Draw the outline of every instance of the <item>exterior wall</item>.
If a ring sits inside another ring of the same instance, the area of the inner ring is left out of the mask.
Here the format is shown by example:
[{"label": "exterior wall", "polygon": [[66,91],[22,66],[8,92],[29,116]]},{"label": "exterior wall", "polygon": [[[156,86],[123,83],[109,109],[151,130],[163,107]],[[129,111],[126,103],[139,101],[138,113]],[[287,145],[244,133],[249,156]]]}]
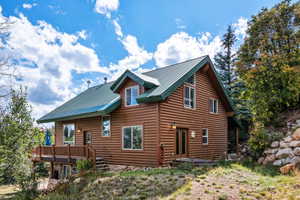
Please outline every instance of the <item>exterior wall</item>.
[{"label": "exterior wall", "polygon": [[[224,106],[222,104],[208,76],[208,74],[203,71],[198,71],[196,74],[196,109],[192,109],[184,108],[183,98],[184,92],[184,87],[182,86],[177,89],[173,94],[168,97],[168,99],[160,104],[160,143],[164,145],[164,163],[167,163],[175,158],[176,158],[175,151],[176,129],[171,129],[170,124],[175,121],[177,128],[188,128],[188,157],[206,159],[216,159],[221,157],[227,149],[227,118]],[[209,113],[209,98],[214,98],[219,99],[219,114],[213,114]],[[202,144],[202,128],[208,128],[208,145]],[[191,131],[195,131],[196,133],[195,139],[191,137]]]},{"label": "exterior wall", "polygon": [[[81,129],[81,133],[75,133],[75,145],[83,145],[83,131],[90,131],[92,134],[92,145],[96,152],[97,156],[102,157],[108,162],[112,164],[137,165],[150,166],[154,166],[158,165],[157,153],[158,149],[157,143],[158,133],[157,103],[149,104],[141,104],[136,106],[126,107],[124,105],[124,100],[119,108],[111,113],[111,136],[107,137],[102,137],[101,117],[97,117],[74,120],[72,121],[56,122],[56,140],[56,145],[63,145],[63,134],[62,130],[63,123],[75,123],[75,129]],[[143,125],[143,150],[122,150],[122,127],[127,126],[133,126],[136,125]],[[131,86],[138,85],[131,80],[127,80],[119,91],[123,101],[125,94],[125,88]],[[140,94],[144,91],[144,87],[140,87]]]}]

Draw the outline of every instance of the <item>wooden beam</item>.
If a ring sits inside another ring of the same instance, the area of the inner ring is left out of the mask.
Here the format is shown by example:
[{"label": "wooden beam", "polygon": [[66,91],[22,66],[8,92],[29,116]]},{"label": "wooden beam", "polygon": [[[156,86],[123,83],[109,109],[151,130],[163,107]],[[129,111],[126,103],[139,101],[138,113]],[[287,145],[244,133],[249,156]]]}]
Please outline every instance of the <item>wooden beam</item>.
[{"label": "wooden beam", "polygon": [[206,64],[203,69],[203,72],[207,72],[209,70],[209,66],[210,65]]}]

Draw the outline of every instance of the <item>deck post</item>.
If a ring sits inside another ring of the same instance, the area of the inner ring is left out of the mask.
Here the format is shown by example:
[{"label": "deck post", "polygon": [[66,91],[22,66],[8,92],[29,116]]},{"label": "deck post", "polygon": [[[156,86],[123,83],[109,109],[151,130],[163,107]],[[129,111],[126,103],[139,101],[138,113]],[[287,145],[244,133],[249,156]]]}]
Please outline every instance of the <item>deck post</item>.
[{"label": "deck post", "polygon": [[88,160],[89,157],[89,150],[88,145],[85,145],[86,155],[85,155]]},{"label": "deck post", "polygon": [[240,152],[239,145],[239,128],[236,128],[236,152],[238,156]]},{"label": "deck post", "polygon": [[93,149],[93,159],[92,157],[93,161],[94,170],[96,170],[96,151],[97,150]]},{"label": "deck post", "polygon": [[68,161],[70,164],[71,160],[71,155],[70,144],[68,144]]},{"label": "deck post", "polygon": [[41,161],[41,156],[42,154],[41,149],[42,151],[42,147],[43,146],[39,145],[39,158]]},{"label": "deck post", "polygon": [[55,149],[55,145],[52,145],[53,159],[54,162],[56,159],[55,153],[56,155]]},{"label": "deck post", "polygon": [[50,167],[51,165],[50,173],[50,177],[52,180],[54,173],[54,169],[53,162],[51,162]]}]

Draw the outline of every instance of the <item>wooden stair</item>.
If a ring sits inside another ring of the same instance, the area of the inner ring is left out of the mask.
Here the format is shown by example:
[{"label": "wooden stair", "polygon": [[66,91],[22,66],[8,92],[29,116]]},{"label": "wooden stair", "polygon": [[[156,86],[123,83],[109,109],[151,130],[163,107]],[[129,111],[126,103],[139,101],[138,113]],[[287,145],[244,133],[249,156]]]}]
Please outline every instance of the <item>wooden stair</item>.
[{"label": "wooden stair", "polygon": [[105,161],[102,157],[96,157],[96,170],[105,171],[109,170],[109,167]]}]

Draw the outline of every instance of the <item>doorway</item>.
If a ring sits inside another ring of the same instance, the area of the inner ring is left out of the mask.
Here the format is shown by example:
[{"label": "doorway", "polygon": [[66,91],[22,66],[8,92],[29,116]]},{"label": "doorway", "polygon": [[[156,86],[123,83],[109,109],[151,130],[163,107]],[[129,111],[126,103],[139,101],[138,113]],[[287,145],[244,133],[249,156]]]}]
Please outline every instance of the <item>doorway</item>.
[{"label": "doorway", "polygon": [[84,140],[84,145],[87,145],[92,144],[92,133],[89,131],[84,131],[84,135],[83,133],[84,137],[84,139],[83,142]]},{"label": "doorway", "polygon": [[187,146],[187,142],[188,130],[184,128],[177,128],[176,131],[176,151],[175,149],[176,156],[181,157],[187,157],[187,151],[188,147]]}]

